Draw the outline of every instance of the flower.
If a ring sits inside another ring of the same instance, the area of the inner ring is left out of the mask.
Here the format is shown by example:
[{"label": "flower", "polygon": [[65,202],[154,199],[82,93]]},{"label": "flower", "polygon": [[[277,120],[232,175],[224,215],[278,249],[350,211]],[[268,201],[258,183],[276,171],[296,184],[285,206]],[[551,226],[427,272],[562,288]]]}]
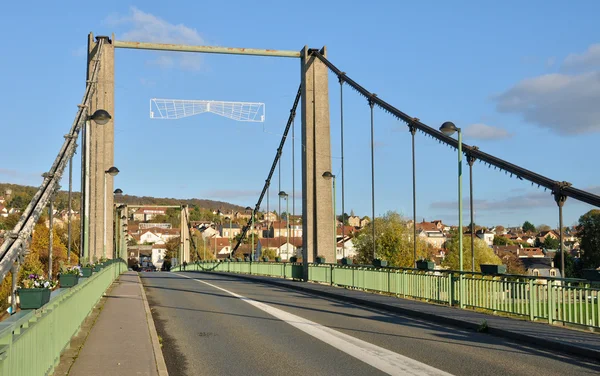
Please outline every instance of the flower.
[{"label": "flower", "polygon": [[81,267],[78,265],[74,265],[76,266],[71,266],[63,267],[61,270],[61,274],[65,275],[66,274],[72,274],[80,276],[84,276],[83,275],[81,271]]},{"label": "flower", "polygon": [[52,289],[56,286],[56,282],[45,279],[43,275],[30,274],[27,278],[21,281],[21,286],[18,288],[47,288]]}]

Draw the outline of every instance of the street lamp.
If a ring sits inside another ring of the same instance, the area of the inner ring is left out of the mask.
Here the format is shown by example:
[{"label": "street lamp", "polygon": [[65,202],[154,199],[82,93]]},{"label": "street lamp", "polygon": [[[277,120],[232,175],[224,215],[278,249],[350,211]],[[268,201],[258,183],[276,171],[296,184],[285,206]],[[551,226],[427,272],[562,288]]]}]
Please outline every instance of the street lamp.
[{"label": "street lamp", "polygon": [[[109,168],[109,169],[105,171],[104,178],[104,209],[103,238],[103,258],[106,258],[106,214],[107,210],[106,206],[107,206],[106,183],[106,176],[109,175],[113,177],[117,175],[119,171],[117,167],[113,166]],[[109,114],[109,118],[110,120],[110,116]],[[97,112],[101,110],[96,111]]]},{"label": "street lamp", "polygon": [[[458,132],[458,201],[459,223],[458,227],[459,247],[459,271],[463,272],[463,244],[462,221],[462,140],[461,129],[456,127],[454,123],[448,121],[443,123],[439,129],[441,132],[447,136],[452,136],[456,132]],[[463,300],[461,294],[461,302]]]},{"label": "street lamp", "polygon": [[[336,223],[336,217],[335,213],[336,205],[336,189],[335,180],[336,176],[329,171],[325,171],[321,176],[327,180],[332,179],[333,199],[333,241],[334,239],[333,246],[333,252],[334,262],[337,262],[337,250]],[[345,248],[344,239],[342,238],[343,253],[343,257],[345,257]],[[342,229],[344,225],[342,222]],[[344,215],[342,212],[342,218]]]},{"label": "street lamp", "polygon": [[[289,224],[289,204],[288,195],[285,191],[280,191],[278,195],[281,199],[282,198],[286,200],[286,225],[287,229],[286,234],[287,236],[286,253],[289,260],[289,231],[290,233]],[[281,212],[280,214],[280,222],[281,220]]]},{"label": "street lamp", "polygon": [[248,207],[245,208],[246,211],[252,211],[251,216],[251,235],[252,241],[251,256],[251,260],[254,261],[254,218],[254,212],[252,208],[248,206]]},{"label": "street lamp", "polygon": [[88,117],[89,120],[93,120],[99,125],[104,125],[108,123],[111,119],[112,118],[110,114],[105,110],[101,109],[97,109],[92,115]]}]

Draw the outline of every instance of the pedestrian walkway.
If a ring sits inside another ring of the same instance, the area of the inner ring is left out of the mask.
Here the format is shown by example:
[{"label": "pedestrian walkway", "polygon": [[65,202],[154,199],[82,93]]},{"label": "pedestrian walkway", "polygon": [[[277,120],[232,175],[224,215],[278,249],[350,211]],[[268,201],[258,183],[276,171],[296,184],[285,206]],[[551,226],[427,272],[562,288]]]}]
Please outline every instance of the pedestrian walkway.
[{"label": "pedestrian walkway", "polygon": [[69,373],[69,376],[124,375],[162,376],[167,375],[166,368],[154,325],[142,285],[137,272],[126,272],[119,277],[106,297],[106,302],[87,338]]},{"label": "pedestrian walkway", "polygon": [[[508,338],[516,341],[551,350],[594,359],[600,359],[600,334],[576,330],[540,322],[533,322],[487,314],[465,309],[434,304],[414,300],[397,298],[393,296],[379,294],[315,283],[308,283],[280,278],[221,272],[210,272],[217,274],[223,274],[301,291],[365,306],[388,311],[472,330],[483,330],[490,334]],[[488,327],[483,329],[483,322]]]}]

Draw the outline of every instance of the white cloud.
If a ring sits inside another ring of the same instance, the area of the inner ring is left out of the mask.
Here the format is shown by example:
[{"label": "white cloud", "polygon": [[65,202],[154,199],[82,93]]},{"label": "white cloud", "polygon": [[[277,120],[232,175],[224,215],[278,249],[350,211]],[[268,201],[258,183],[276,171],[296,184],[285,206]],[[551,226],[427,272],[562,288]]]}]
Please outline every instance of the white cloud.
[{"label": "white cloud", "polygon": [[[204,41],[196,29],[180,24],[172,24],[152,14],[141,11],[135,7],[130,7],[130,14],[125,16],[113,15],[107,18],[106,21],[109,25],[129,28],[119,36],[119,40],[146,42],[197,45],[203,45]],[[175,66],[176,61],[179,68],[189,70],[197,70],[201,67],[202,61],[200,55],[189,53],[178,53],[172,52],[168,53],[159,53],[159,58],[151,62],[164,68],[169,68]],[[177,59],[173,58],[177,55]]]},{"label": "white cloud", "polygon": [[465,128],[464,132],[465,136],[471,139],[480,140],[492,140],[508,138],[512,137],[512,134],[509,134],[505,129],[484,124],[478,123],[480,124],[473,124]]},{"label": "white cloud", "polygon": [[497,110],[501,112],[520,114],[526,121],[554,131],[561,134],[575,134],[595,132],[600,131],[600,81],[600,71],[572,75],[555,73],[523,80],[505,92],[495,97]]},{"label": "white cloud", "polygon": [[571,54],[564,60],[563,68],[568,69],[595,69],[600,68],[600,44],[592,44],[588,49],[588,50],[581,54]]},{"label": "white cloud", "polygon": [[596,132],[600,131],[600,75],[600,44],[595,44],[590,46],[586,52],[579,54],[570,54],[564,61],[562,65],[562,73],[547,74],[522,80],[511,88],[493,98],[496,103],[496,107],[499,112],[519,114],[528,122],[553,131],[560,134],[578,134]]}]

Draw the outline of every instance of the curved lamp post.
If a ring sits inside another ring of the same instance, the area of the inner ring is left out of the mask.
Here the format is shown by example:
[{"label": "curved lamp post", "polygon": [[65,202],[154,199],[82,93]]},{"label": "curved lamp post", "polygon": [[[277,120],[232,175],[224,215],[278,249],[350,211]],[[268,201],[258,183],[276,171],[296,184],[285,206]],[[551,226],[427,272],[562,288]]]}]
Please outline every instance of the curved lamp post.
[{"label": "curved lamp post", "polygon": [[[106,206],[107,206],[106,183],[106,176],[109,175],[113,177],[117,175],[119,171],[117,167],[113,166],[109,168],[109,169],[105,171],[104,178],[104,212],[103,235],[103,258],[106,258],[106,214],[107,210]],[[106,121],[107,122],[110,118]],[[101,110],[96,111],[97,112]]]},{"label": "curved lamp post", "polygon": [[[336,215],[335,211],[336,207],[336,179],[335,181],[336,176],[329,171],[325,171],[321,176],[327,180],[332,179],[333,199],[333,255],[334,259],[333,262],[337,262],[337,253],[336,224]],[[345,245],[344,240],[342,237],[343,253],[343,257],[345,257]],[[342,229],[344,225],[342,222]],[[343,212],[342,215],[343,218]]]},{"label": "curved lamp post", "polygon": [[[460,128],[456,127],[454,123],[448,121],[443,123],[439,130],[447,136],[451,136],[456,132],[458,132],[458,204],[459,222],[458,227],[459,249],[459,271],[463,272],[463,239],[462,216],[462,136]],[[459,304],[462,309],[464,306],[464,277],[461,272],[459,277],[460,295],[460,299]]]},{"label": "curved lamp post", "polygon": [[[289,231],[290,233],[289,225],[289,204],[288,195],[285,191],[280,191],[278,195],[279,195],[280,200],[282,197],[286,202],[286,225],[287,229],[286,234],[287,236],[286,253],[289,260]],[[279,213],[280,220],[281,222],[281,213]]]}]

